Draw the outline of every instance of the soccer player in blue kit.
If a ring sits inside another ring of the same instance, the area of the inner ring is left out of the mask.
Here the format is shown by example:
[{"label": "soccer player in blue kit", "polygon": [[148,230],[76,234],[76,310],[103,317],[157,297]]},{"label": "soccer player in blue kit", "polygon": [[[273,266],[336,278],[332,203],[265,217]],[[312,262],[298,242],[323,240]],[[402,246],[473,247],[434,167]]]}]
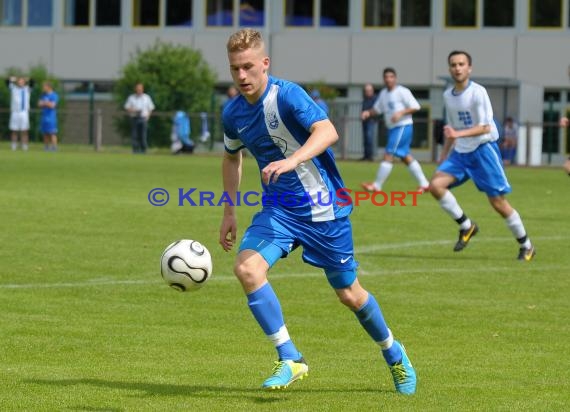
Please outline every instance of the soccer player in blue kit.
[{"label": "soccer player in blue kit", "polygon": [[[455,252],[463,250],[479,229],[476,223],[468,218],[449,189],[472,179],[478,189],[486,194],[491,205],[505,220],[506,224],[519,244],[518,260],[531,261],[537,253],[528,236],[519,213],[513,208],[505,197],[512,190],[505,174],[497,143],[498,133],[493,118],[493,111],[489,97],[484,87],[470,80],[472,65],[472,57],[466,51],[452,51],[448,57],[449,71],[454,81],[453,86],[444,91],[444,100],[447,117],[447,124],[444,128],[445,143],[441,158],[443,161],[430,182],[430,191],[440,205],[460,226],[459,237],[454,247]],[[451,153],[446,157],[452,147]]]},{"label": "soccer player in blue kit", "polygon": [[57,134],[58,130],[57,123],[57,115],[56,110],[59,99],[58,94],[54,91],[51,83],[47,81],[42,84],[43,93],[40,98],[38,105],[41,109],[41,117],[40,128],[44,138],[45,150],[50,151],[57,151]]},{"label": "soccer player in blue kit", "polygon": [[[341,302],[353,311],[365,330],[379,346],[392,374],[397,392],[413,395],[416,387],[416,374],[403,347],[393,336],[373,295],[361,286],[356,274],[357,263],[354,257],[351,223],[348,216],[352,210],[350,205],[343,207],[336,201],[337,191],[344,186],[336,166],[333,154],[329,147],[337,141],[338,135],[328,117],[298,84],[268,76],[270,61],[260,32],[252,29],[243,29],[230,36],[227,45],[229,64],[233,81],[241,94],[228,105],[223,112],[225,151],[222,169],[224,190],[235,203],[240,182],[242,160],[241,149],[246,147],[257,160],[265,199],[263,207],[253,218],[241,241],[234,268],[234,272],[245,292],[250,310],[263,331],[276,348],[278,358],[271,374],[263,383],[262,387],[268,389],[285,389],[293,382],[307,375],[309,367],[289,335],[279,301],[267,277],[268,271],[280,258],[284,258],[298,246],[303,246],[303,261],[322,269]],[[236,243],[237,224],[234,206],[228,202],[225,206],[220,232],[220,245],[228,252]],[[283,193],[287,194],[288,202],[278,201]]]}]

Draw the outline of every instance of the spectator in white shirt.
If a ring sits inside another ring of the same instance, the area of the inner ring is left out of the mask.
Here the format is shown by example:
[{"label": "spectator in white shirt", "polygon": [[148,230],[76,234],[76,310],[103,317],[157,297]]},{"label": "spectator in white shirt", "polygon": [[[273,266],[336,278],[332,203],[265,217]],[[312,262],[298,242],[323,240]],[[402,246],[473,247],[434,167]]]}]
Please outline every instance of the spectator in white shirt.
[{"label": "spectator in white shirt", "polygon": [[124,107],[130,115],[132,120],[132,141],[133,153],[145,153],[148,146],[147,139],[148,121],[155,107],[153,102],[150,96],[144,92],[144,85],[138,82],[135,86],[135,93],[130,95],[127,100]]}]

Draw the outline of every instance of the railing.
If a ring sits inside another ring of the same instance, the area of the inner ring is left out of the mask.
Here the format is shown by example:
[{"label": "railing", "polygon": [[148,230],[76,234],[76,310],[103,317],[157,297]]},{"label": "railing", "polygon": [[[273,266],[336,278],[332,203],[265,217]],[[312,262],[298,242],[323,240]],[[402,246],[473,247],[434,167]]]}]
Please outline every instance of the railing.
[{"label": "railing", "polygon": [[[61,142],[92,145],[97,152],[105,145],[130,145],[130,138],[122,137],[115,128],[117,121],[128,116],[124,111],[105,109],[97,107],[92,110],[82,109],[74,109],[58,110]],[[524,122],[519,124],[519,133],[517,146],[516,165],[536,166],[548,164],[559,164],[570,149],[570,131],[559,126],[557,122]],[[339,141],[334,148],[338,159],[355,159],[361,157],[363,152],[362,133],[359,106],[354,104],[336,103],[331,105],[330,117],[340,135]],[[442,126],[440,120],[414,119],[415,140],[412,149],[414,156],[423,161],[436,162],[442,145],[436,139]],[[214,151],[223,150],[223,136],[220,113],[207,113],[210,136],[207,144],[202,146],[205,150]],[[42,141],[39,131],[40,110],[33,108],[30,112],[31,127],[30,134],[30,141]],[[8,128],[10,112],[7,108],[0,108],[0,130],[5,140],[10,138]],[[199,140],[201,130],[200,113],[190,113],[193,140]],[[155,111],[151,116],[171,122],[175,112]],[[386,134],[380,123],[377,134],[377,149],[385,146]],[[149,140],[152,145],[156,138],[151,127],[149,131]],[[377,155],[382,153],[380,148]]]}]

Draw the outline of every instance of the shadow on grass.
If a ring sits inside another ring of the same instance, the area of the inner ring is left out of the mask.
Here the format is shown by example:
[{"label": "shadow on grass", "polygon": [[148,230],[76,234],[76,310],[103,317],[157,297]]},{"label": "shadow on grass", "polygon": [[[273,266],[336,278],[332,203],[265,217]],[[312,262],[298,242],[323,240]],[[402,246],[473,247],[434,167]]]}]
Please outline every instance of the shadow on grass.
[{"label": "shadow on grass", "polygon": [[226,397],[243,399],[244,397],[256,403],[269,404],[287,400],[295,393],[311,394],[342,393],[350,394],[369,393],[392,393],[392,391],[369,387],[353,388],[304,388],[300,386],[293,386],[286,391],[265,391],[260,388],[247,388],[232,386],[224,386],[188,385],[142,382],[127,382],[90,378],[80,379],[29,379],[24,382],[34,384],[59,386],[63,387],[81,385],[87,385],[111,389],[142,392],[147,396],[182,396],[212,398]]}]

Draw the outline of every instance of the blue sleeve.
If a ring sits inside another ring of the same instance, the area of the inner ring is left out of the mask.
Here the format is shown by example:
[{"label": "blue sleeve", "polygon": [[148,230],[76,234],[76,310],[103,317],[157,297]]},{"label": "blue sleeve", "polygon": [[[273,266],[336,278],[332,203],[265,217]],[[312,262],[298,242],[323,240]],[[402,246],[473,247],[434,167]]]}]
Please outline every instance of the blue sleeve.
[{"label": "blue sleeve", "polygon": [[232,154],[236,153],[245,147],[245,146],[237,134],[232,126],[231,121],[231,116],[229,115],[227,110],[224,110],[222,119],[224,131],[224,145],[226,152]]},{"label": "blue sleeve", "polygon": [[313,124],[317,122],[328,118],[326,112],[298,85],[291,82],[279,96],[279,107],[284,109],[286,113],[292,115],[296,120],[306,131],[310,131]]}]

